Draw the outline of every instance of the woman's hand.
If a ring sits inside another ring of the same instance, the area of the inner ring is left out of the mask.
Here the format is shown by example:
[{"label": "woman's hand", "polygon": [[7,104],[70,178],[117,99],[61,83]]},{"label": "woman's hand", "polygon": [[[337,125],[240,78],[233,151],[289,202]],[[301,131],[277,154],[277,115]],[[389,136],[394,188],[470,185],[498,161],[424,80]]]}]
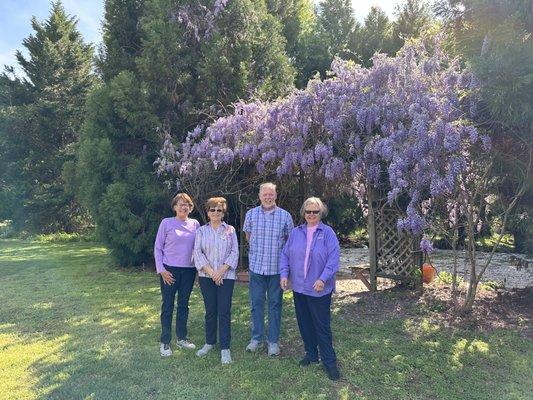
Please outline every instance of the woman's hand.
[{"label": "woman's hand", "polygon": [[229,268],[229,265],[225,264],[224,264],[216,271],[214,273],[212,277],[213,281],[219,286],[223,284],[223,279],[226,272]]},{"label": "woman's hand", "polygon": [[280,281],[280,286],[282,289],[283,290],[287,290],[288,288],[288,278],[281,278]]},{"label": "woman's hand", "polygon": [[163,270],[160,274],[162,278],[164,283],[168,285],[172,285],[175,281],[174,277],[173,276],[170,272],[165,270],[164,272]]},{"label": "woman's hand", "polygon": [[202,271],[207,274],[212,279],[215,272],[211,266],[207,265],[203,267],[202,266]]},{"label": "woman's hand", "polygon": [[313,287],[316,292],[321,292],[324,288],[324,282],[320,279],[319,279],[314,283]]}]

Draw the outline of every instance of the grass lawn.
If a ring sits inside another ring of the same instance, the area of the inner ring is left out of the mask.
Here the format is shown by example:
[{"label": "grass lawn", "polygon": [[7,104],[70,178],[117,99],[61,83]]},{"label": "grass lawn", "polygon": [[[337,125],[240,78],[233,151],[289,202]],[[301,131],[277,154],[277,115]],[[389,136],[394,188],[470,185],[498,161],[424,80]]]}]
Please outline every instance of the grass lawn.
[{"label": "grass lawn", "polygon": [[[331,383],[318,365],[304,369],[297,366],[302,350],[290,293],[285,293],[281,347],[283,356],[272,359],[263,354],[248,354],[244,352],[250,328],[246,285],[237,285],[233,301],[232,345],[233,365],[221,366],[218,351],[200,360],[191,352],[177,351],[170,357],[161,359],[158,348],[160,295],[157,277],[152,271],[126,270],[114,266],[105,248],[93,243],[72,243],[58,244],[6,240],[0,243],[0,399],[280,399],[530,399],[533,392],[533,346],[531,341],[510,330],[497,330],[486,333],[444,327],[431,322],[430,318],[415,321],[411,318],[394,316],[373,321],[358,317],[365,313],[365,301],[353,302],[334,300],[333,334],[343,380]],[[189,322],[190,338],[200,346],[203,342],[203,306],[199,288],[194,288]]]}]

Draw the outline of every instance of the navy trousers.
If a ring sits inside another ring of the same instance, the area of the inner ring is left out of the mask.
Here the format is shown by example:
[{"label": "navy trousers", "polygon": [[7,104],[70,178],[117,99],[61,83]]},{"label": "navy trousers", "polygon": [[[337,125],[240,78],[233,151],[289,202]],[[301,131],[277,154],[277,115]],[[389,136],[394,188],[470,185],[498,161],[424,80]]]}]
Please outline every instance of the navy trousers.
[{"label": "navy trousers", "polygon": [[199,282],[204,301],[205,309],[205,326],[206,344],[212,345],[216,344],[217,334],[217,324],[221,350],[229,349],[231,340],[231,307],[233,290],[235,281],[232,279],[224,279],[222,285],[217,286],[211,278],[204,277],[200,277]]},{"label": "navy trousers", "polygon": [[323,364],[327,367],[336,365],[336,355],[332,344],[331,319],[331,312],[330,310],[332,293],[319,297],[315,297],[293,292],[294,303],[299,330],[304,343],[304,348],[308,359],[312,361],[318,361],[319,357],[318,349]]},{"label": "navy trousers", "polygon": [[175,298],[177,292],[177,298],[176,335],[178,340],[187,339],[187,323],[189,311],[189,300],[193,287],[196,274],[196,268],[189,268],[173,267],[165,265],[165,269],[171,273],[175,280],[174,284],[166,285],[160,276],[160,284],[162,297],[161,316],[161,325],[162,329],[160,339],[161,343],[169,344],[171,341],[171,330]]}]

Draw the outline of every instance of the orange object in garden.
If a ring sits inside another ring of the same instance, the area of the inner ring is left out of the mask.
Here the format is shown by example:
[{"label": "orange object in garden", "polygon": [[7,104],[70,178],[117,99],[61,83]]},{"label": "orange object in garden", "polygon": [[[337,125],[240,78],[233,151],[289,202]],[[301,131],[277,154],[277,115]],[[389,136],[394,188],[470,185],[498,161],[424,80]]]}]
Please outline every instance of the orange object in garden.
[{"label": "orange object in garden", "polygon": [[423,282],[426,283],[431,283],[434,279],[436,275],[436,269],[432,264],[425,262],[422,266],[422,274]]}]

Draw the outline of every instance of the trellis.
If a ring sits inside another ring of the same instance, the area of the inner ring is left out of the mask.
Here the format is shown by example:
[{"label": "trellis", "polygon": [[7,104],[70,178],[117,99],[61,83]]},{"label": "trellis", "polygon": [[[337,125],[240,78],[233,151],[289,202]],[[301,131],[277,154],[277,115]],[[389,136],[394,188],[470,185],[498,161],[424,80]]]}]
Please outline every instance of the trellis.
[{"label": "trellis", "polygon": [[408,235],[404,232],[397,232],[397,220],[404,214],[396,204],[389,205],[378,190],[368,189],[368,203],[369,213],[368,217],[370,272],[370,290],[374,292],[377,288],[377,278],[380,277],[403,281],[414,281],[421,286],[421,277],[419,273],[423,259],[419,246],[420,238]]}]

